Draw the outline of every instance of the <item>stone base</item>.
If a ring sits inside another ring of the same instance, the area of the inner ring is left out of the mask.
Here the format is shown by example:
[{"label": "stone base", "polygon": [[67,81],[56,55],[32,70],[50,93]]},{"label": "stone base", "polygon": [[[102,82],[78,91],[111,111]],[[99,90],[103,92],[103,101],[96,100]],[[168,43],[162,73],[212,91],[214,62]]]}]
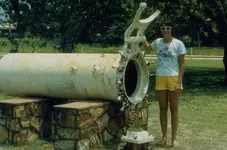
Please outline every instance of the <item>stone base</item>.
[{"label": "stone base", "polygon": [[78,101],[72,103],[54,106],[55,110],[53,126],[54,133],[55,145],[54,143],[56,149],[65,149],[63,145],[68,145],[67,147],[70,149],[84,150],[88,150],[105,142],[110,140],[116,136],[120,137],[122,134],[121,127],[121,123],[118,118],[116,114],[119,114],[120,110],[120,106],[107,102],[100,102],[82,101],[78,102]]},{"label": "stone base", "polygon": [[[47,101],[42,99],[9,99],[7,100],[1,100],[0,103],[0,143],[10,142],[14,143],[15,142],[21,142],[34,141],[39,138],[43,136],[44,120],[52,119],[47,117],[45,114],[48,106],[47,105]],[[50,132],[50,129],[46,129],[45,134],[49,130]],[[47,127],[52,125],[48,124]]]},{"label": "stone base", "polygon": [[124,111],[125,125],[126,126],[131,127],[129,128],[134,128],[134,129],[142,131],[143,130],[147,130],[148,126],[148,102],[145,100],[141,102],[136,105],[134,109],[125,108],[127,109]]},{"label": "stone base", "polygon": [[123,150],[148,150],[148,143],[154,140],[154,137],[147,132],[148,122],[148,102],[145,100],[140,103],[137,104],[135,108],[127,108],[124,113],[125,117],[125,126],[127,126],[127,131],[125,135],[122,135],[121,140],[128,143],[126,145]]},{"label": "stone base", "polygon": [[148,118],[148,104],[144,101],[140,103],[133,109],[127,109],[123,112],[120,111],[121,106],[111,102],[96,101],[98,102],[90,101],[80,101],[66,100],[61,101],[37,99],[23,99],[0,100],[0,144],[6,142],[19,142],[34,141],[41,138],[47,137],[51,138],[54,142],[55,149],[74,149],[81,150],[79,149],[87,150],[92,149],[97,146],[101,145],[114,138],[120,138],[128,132],[125,131],[132,131],[135,129],[138,131],[147,130]]}]

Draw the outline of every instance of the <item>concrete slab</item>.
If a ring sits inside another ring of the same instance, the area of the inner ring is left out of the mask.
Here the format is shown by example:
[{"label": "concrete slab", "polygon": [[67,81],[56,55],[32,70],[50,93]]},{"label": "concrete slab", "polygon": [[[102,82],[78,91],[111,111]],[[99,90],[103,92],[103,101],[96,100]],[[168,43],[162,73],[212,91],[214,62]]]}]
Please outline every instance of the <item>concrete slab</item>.
[{"label": "concrete slab", "polygon": [[14,98],[12,99],[0,100],[0,106],[2,104],[15,105],[19,105],[28,103],[41,102],[45,100],[48,100],[46,99],[42,99],[28,98]]},{"label": "concrete slab", "polygon": [[99,101],[89,101],[83,100],[85,101],[79,101],[65,104],[57,105],[54,106],[54,108],[59,109],[72,109],[81,110],[89,108],[95,108],[105,106],[109,104],[111,102]]}]

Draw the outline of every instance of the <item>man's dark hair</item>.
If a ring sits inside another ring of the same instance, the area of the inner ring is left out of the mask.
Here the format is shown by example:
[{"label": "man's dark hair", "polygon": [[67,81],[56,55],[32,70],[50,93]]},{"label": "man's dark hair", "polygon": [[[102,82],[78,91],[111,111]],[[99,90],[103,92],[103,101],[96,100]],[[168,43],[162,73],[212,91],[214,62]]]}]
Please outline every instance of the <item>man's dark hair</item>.
[{"label": "man's dark hair", "polygon": [[165,20],[167,21],[163,21],[161,25],[162,27],[164,25],[169,26],[173,28],[174,28],[174,25],[172,21],[170,20]]}]

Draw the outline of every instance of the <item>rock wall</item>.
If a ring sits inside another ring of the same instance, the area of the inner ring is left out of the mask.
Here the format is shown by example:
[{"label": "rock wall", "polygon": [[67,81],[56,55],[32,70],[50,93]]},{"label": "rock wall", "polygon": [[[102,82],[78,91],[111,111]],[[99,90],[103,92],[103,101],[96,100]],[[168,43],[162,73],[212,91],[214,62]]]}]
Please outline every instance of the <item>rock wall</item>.
[{"label": "rock wall", "polygon": [[93,103],[89,102],[85,102],[86,103],[84,108],[80,108],[81,105],[84,105],[84,102],[74,102],[70,105],[74,105],[76,107],[69,108],[65,105],[55,106],[55,109],[53,117],[53,137],[55,141],[55,149],[67,149],[71,148],[78,149],[82,149],[86,150],[98,145],[103,144],[103,142],[107,141],[111,139],[115,136],[119,136],[122,134],[120,133],[121,125],[119,121],[116,114],[119,114],[120,110],[120,107],[113,103],[97,102]]},{"label": "rock wall", "polygon": [[54,111],[53,126],[54,133],[53,137],[55,140],[55,149],[66,149],[89,150],[114,138],[119,138],[125,133],[127,129],[147,130],[148,116],[148,105],[146,101],[143,101],[136,106],[133,110],[128,109],[124,112],[120,112],[120,106],[112,103],[95,103],[98,105],[94,105],[91,103],[87,103],[83,109],[79,108],[82,104],[79,102],[75,102],[70,104],[70,109],[67,105],[69,104],[56,106]]},{"label": "rock wall", "polygon": [[43,137],[43,128],[45,112],[47,109],[47,104],[43,101],[19,99],[11,99],[9,100],[4,100],[0,101],[0,143],[11,142],[17,142],[34,141],[39,138]]},{"label": "rock wall", "polygon": [[148,126],[148,102],[145,100],[141,101],[143,102],[138,103],[134,109],[126,109],[124,113],[125,122],[125,126],[129,126],[127,127],[132,129],[134,128],[136,130],[147,130]]},{"label": "rock wall", "polygon": [[71,101],[64,101],[60,104],[56,103],[49,103],[48,101],[24,99],[12,99],[0,101],[0,143],[10,142],[14,143],[21,142],[30,142],[50,136],[53,141],[55,149],[59,149],[62,150],[67,149],[88,150],[103,144],[114,138],[120,139],[122,135],[126,133],[127,130],[147,130],[148,120],[148,105],[146,101],[144,101],[136,105],[135,109],[126,109],[124,112],[120,111],[121,106],[120,106],[115,103],[109,102]]}]

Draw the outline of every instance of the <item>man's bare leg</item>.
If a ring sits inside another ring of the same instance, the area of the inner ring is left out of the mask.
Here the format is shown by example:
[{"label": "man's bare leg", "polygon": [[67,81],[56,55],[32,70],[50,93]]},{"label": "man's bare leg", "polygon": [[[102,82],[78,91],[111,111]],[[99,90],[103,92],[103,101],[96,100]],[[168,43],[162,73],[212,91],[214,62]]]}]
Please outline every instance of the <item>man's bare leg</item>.
[{"label": "man's bare leg", "polygon": [[176,91],[171,91],[170,94],[170,103],[171,117],[172,133],[172,146],[177,146],[180,144],[177,141],[177,136],[178,120],[178,113],[179,103],[179,99],[181,91],[182,90],[174,90]]},{"label": "man's bare leg", "polygon": [[168,91],[166,90],[159,90],[161,91],[157,91],[157,98],[159,102],[160,114],[160,120],[161,128],[163,136],[161,142],[160,140],[159,144],[164,144],[164,146],[167,142],[167,127],[168,119],[167,121],[168,117],[167,119],[168,105]]}]

